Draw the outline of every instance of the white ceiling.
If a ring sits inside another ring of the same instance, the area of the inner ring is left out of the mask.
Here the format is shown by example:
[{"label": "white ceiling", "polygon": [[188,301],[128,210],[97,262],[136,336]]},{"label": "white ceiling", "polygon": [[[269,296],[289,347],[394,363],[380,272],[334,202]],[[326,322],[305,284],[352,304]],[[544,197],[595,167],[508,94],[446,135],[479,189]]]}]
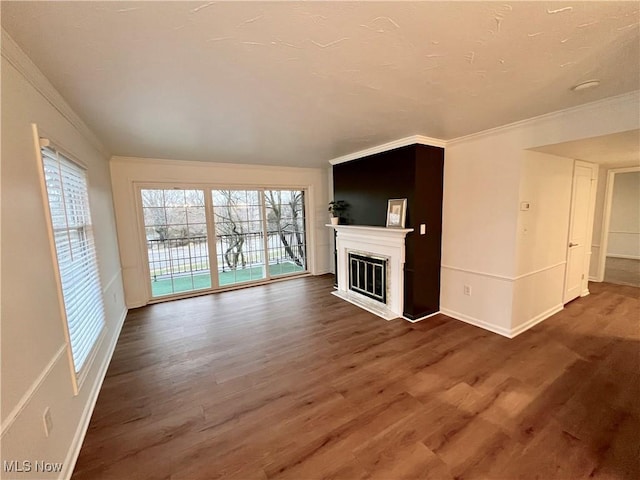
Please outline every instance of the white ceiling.
[{"label": "white ceiling", "polygon": [[[311,166],[326,166],[326,160],[413,134],[448,139],[638,89],[640,82],[639,2],[224,2],[1,2],[2,25],[115,155],[227,162]],[[570,86],[593,77],[602,80],[600,88],[572,93]]]},{"label": "white ceiling", "polygon": [[534,150],[559,156],[588,161],[602,165],[615,166],[640,165],[640,130],[630,130],[632,131],[618,133],[540,147],[533,149]]}]

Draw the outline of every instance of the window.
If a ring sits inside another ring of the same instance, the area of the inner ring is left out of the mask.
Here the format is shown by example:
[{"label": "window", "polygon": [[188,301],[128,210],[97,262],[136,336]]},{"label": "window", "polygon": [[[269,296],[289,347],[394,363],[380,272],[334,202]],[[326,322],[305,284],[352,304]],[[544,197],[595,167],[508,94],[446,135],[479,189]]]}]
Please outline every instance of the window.
[{"label": "window", "polygon": [[89,204],[86,171],[53,148],[43,147],[41,151],[53,238],[55,245],[58,270],[75,373],[79,374],[85,365],[104,327],[104,309]]},{"label": "window", "polygon": [[246,190],[201,185],[197,188],[185,188],[179,185],[150,185],[140,185],[139,189],[149,271],[151,299],[231,287],[235,285],[269,281],[273,279],[307,273],[307,255],[305,203],[305,189],[280,190],[263,187]]}]

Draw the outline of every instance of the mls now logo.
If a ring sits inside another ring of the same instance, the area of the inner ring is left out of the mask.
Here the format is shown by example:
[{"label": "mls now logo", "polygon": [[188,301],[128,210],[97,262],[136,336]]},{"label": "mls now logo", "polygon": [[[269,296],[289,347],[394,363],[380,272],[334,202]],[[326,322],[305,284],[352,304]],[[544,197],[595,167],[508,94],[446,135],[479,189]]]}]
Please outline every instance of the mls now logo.
[{"label": "mls now logo", "polygon": [[6,473],[26,473],[30,472],[51,473],[61,472],[63,467],[63,463],[56,463],[41,461],[37,461],[33,462],[28,460],[20,461],[15,460],[11,461],[3,461],[3,471]]}]

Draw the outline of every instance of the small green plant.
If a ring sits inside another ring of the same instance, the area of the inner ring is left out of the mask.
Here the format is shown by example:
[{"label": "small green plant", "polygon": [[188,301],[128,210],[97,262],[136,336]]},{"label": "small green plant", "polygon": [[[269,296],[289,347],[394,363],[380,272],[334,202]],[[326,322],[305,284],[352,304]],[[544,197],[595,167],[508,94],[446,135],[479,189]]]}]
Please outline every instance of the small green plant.
[{"label": "small green plant", "polygon": [[331,212],[332,216],[335,217],[339,217],[342,212],[346,210],[347,206],[347,202],[340,200],[335,200],[337,201],[333,201],[329,202],[328,207],[328,211]]}]

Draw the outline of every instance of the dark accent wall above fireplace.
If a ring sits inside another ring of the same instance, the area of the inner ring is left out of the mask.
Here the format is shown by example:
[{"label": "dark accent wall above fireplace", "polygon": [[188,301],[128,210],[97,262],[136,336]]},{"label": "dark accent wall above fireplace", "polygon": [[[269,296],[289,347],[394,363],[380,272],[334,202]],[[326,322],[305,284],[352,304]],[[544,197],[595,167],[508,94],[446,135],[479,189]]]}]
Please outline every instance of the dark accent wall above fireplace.
[{"label": "dark accent wall above fireplace", "polygon": [[[334,199],[346,201],[350,206],[343,215],[346,224],[357,225],[386,226],[387,199],[398,198],[407,198],[406,227],[415,229],[406,238],[405,288],[404,315],[413,320],[439,311],[442,216],[444,149],[425,145],[410,145],[333,166]],[[426,224],[426,235],[420,235],[420,224]]]}]

